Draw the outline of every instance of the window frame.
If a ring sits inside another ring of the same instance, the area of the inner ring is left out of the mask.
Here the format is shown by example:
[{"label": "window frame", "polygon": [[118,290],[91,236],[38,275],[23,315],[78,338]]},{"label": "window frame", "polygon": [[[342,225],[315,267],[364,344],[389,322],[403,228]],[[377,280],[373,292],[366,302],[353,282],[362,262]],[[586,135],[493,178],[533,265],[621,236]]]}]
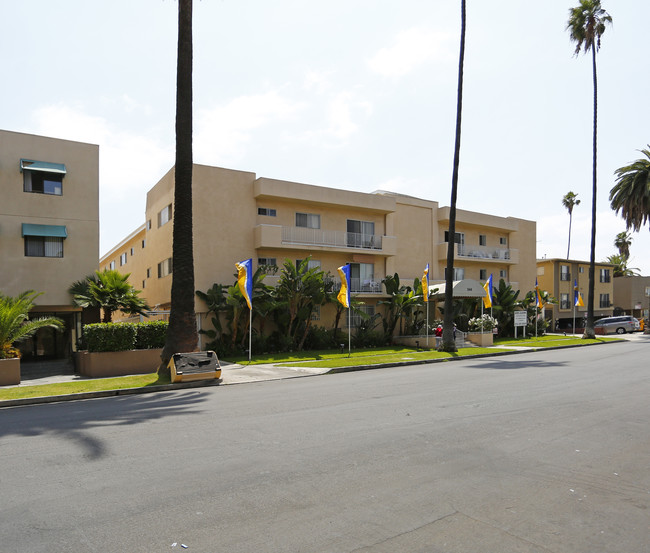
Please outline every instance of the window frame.
[{"label": "window frame", "polygon": [[[24,256],[27,257],[54,258],[64,258],[64,238],[59,237],[35,236],[29,235],[24,237]],[[55,254],[51,254],[53,250]],[[52,247],[56,245],[54,249]],[[48,255],[48,249],[50,253]]]},{"label": "window frame", "polygon": [[[295,212],[295,226],[298,228],[321,229],[321,218],[320,214],[309,213],[301,212]],[[305,224],[299,224],[299,217],[303,216],[305,217]],[[316,224],[316,226],[312,225]]]},{"label": "window frame", "polygon": [[158,224],[158,228],[159,228],[170,222],[172,219],[172,204],[168,204],[168,205],[158,212],[157,220]]}]

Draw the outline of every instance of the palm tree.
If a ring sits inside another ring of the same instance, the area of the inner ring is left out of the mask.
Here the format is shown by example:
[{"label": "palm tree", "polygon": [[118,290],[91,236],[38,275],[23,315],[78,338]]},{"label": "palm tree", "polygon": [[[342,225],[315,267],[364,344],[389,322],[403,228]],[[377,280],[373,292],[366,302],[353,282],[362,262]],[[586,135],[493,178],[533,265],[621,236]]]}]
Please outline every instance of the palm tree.
[{"label": "palm tree", "polygon": [[447,269],[444,307],[443,342],[441,347],[443,351],[453,352],[457,351],[453,330],[453,277],[455,236],[456,210],[458,179],[460,152],[463,80],[466,22],[466,0],[461,0],[461,29],[457,97],[457,109],[455,143],[449,222],[449,236],[447,256]]},{"label": "palm tree", "polygon": [[192,0],[179,0],[176,114],[176,149],[173,227],[172,278],[171,301],[169,324],[165,345],[161,357],[162,361],[158,373],[165,374],[169,373],[168,363],[174,353],[195,351],[198,341],[194,297],[195,292],[194,281],[192,193],[192,171],[193,167],[192,142]]},{"label": "palm tree", "polygon": [[619,168],[615,172],[617,182],[610,193],[611,206],[618,214],[619,210],[626,223],[628,229],[632,228],[638,232],[646,222],[650,222],[650,144],[647,149],[639,150],[648,159],[639,159],[624,167]]},{"label": "palm tree", "polygon": [[112,315],[116,310],[131,315],[144,314],[150,309],[145,300],[139,296],[141,290],[136,290],[128,281],[130,273],[124,275],[114,270],[95,271],[95,275],[89,276],[84,280],[73,283],[68,290],[73,296],[73,304],[84,308],[101,308],[103,312],[102,322],[107,323],[112,322]]},{"label": "palm tree", "polygon": [[589,274],[589,283],[587,321],[583,338],[595,338],[593,313],[594,309],[595,267],[596,214],[597,202],[597,83],[596,54],[600,47],[602,35],[605,31],[606,25],[612,23],[612,18],[601,6],[600,0],[580,0],[580,5],[569,10],[569,18],[566,29],[570,32],[570,40],[576,43],[575,55],[577,56],[583,47],[585,53],[592,52],[593,100],[593,164],[592,177],[593,181],[591,247]]},{"label": "palm tree", "polygon": [[577,195],[570,190],[562,199],[562,204],[568,211],[570,219],[569,226],[568,242],[567,255],[567,261],[569,258],[571,233],[572,219],[572,213],[574,206],[579,205],[581,201],[577,199]]},{"label": "palm tree", "polygon": [[20,357],[20,353],[12,344],[23,341],[34,335],[41,328],[48,327],[58,329],[64,329],[63,321],[55,317],[45,317],[29,321],[29,313],[33,306],[35,298],[42,294],[29,290],[16,297],[3,296],[0,292],[0,359]]},{"label": "palm tree", "polygon": [[626,231],[624,231],[617,234],[614,243],[615,247],[619,250],[619,255],[623,258],[628,259],[630,254],[629,248],[631,247],[632,239],[630,233]]},{"label": "palm tree", "polygon": [[628,258],[620,254],[615,254],[607,257],[606,262],[614,265],[613,270],[613,276],[618,277],[639,276],[639,269],[637,268],[628,267]]}]

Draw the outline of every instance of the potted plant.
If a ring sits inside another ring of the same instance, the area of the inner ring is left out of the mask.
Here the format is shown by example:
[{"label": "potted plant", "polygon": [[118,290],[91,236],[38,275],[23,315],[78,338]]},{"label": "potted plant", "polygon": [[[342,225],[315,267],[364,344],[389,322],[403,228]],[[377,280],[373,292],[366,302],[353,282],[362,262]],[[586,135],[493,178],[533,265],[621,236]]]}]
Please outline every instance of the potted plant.
[{"label": "potted plant", "polygon": [[0,293],[0,385],[12,385],[20,383],[20,353],[15,344],[25,340],[34,335],[39,328],[50,327],[61,329],[65,326],[62,321],[55,317],[46,317],[30,320],[29,313],[33,306],[35,298],[42,294],[29,290],[15,297],[6,296]]},{"label": "potted plant", "polygon": [[496,319],[487,314],[485,314],[480,317],[471,318],[468,322],[469,331],[467,339],[480,347],[489,346],[493,345],[493,330],[497,325]]}]

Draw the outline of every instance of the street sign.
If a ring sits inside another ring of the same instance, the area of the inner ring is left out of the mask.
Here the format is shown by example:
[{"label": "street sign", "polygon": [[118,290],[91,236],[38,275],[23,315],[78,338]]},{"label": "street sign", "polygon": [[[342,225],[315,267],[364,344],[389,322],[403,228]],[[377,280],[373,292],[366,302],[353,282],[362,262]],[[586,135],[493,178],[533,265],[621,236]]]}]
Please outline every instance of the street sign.
[{"label": "street sign", "polygon": [[514,311],[514,325],[517,326],[524,326],[524,328],[527,324],[527,313],[528,312],[519,310],[520,311]]}]

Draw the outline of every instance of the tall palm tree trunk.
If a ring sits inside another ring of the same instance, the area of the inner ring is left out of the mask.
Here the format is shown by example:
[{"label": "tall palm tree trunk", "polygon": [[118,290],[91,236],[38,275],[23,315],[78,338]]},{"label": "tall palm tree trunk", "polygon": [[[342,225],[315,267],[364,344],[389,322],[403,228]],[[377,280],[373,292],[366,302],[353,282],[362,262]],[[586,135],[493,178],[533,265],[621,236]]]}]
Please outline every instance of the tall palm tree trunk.
[{"label": "tall palm tree trunk", "polygon": [[569,228],[568,241],[567,256],[567,260],[569,260],[570,256],[570,242],[571,238],[572,220],[572,211],[569,211],[570,219]]},{"label": "tall palm tree trunk", "polygon": [[466,20],[466,1],[461,0],[461,34],[458,77],[457,110],[455,143],[449,223],[449,233],[447,259],[447,267],[444,310],[443,339],[442,350],[447,351],[457,351],[453,330],[453,289],[455,237],[456,209],[459,165],[461,138],[461,127],[463,84]]},{"label": "tall palm tree trunk", "polygon": [[195,351],[198,341],[194,303],[193,220],[192,209],[192,60],[192,0],[179,0],[177,78],[175,187],[174,191],[172,275],[171,304],[169,324],[165,345],[161,356],[162,362],[159,372],[168,372],[167,364],[174,353]]},{"label": "tall palm tree trunk", "polygon": [[597,191],[597,79],[596,56],[596,49],[592,48],[593,88],[594,100],[593,104],[594,108],[593,115],[593,181],[591,245],[589,272],[588,298],[587,311],[587,321],[584,333],[583,338],[595,338],[594,325],[594,306],[595,284],[595,256],[596,234]]}]

